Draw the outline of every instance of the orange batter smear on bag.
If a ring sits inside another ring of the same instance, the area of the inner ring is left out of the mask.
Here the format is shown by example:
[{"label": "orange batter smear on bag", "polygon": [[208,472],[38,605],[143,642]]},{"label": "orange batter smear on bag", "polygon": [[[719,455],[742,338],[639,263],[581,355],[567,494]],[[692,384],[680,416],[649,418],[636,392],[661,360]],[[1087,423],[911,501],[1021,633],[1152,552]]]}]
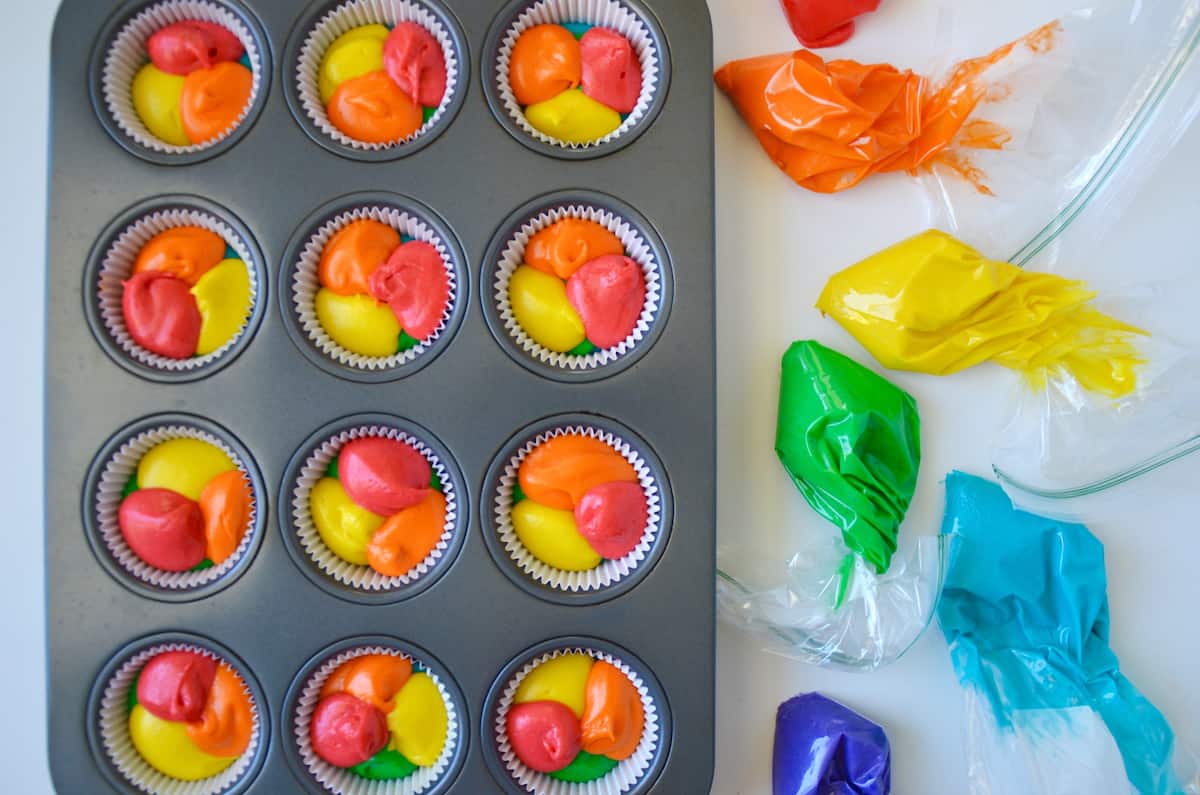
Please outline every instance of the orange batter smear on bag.
[{"label": "orange batter smear on bag", "polygon": [[985,174],[971,163],[965,152],[974,149],[1003,149],[1013,136],[1003,126],[970,117],[981,103],[1005,97],[1007,91],[984,80],[987,71],[1021,47],[1040,55],[1052,50],[1062,26],[1055,21],[982,57],[960,62],[946,81],[936,87],[924,76],[886,64],[864,64],[849,60],[826,61],[807,50],[730,62],[715,73],[715,83],[728,95],[774,162],[802,187],[827,194],[851,188],[872,174],[901,171],[915,175],[940,163],[964,177],[982,193],[990,194]]}]

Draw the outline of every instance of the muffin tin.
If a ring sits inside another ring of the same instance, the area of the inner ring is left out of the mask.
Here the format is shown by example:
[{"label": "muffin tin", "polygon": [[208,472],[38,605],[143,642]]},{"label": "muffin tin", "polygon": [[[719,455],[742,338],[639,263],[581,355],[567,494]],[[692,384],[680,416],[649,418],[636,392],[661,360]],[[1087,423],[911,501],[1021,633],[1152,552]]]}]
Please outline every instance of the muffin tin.
[{"label": "muffin tin", "polygon": [[[151,151],[128,140],[97,93],[108,42],[151,2],[64,0],[53,39],[47,372],[46,483],[50,766],[61,792],[133,791],[96,746],[98,698],[123,662],[148,644],[186,641],[227,654],[248,672],[262,704],[263,743],[238,792],[323,792],[298,765],[291,725],[296,687],[328,654],[364,640],[433,661],[461,702],[455,758],[431,793],[521,792],[496,761],[491,715],[516,667],[552,649],[589,648],[622,660],[646,683],[655,702],[659,735],[654,761],[628,792],[706,793],[713,763],[715,462],[715,372],[711,32],[705,6],[691,0],[621,1],[646,21],[661,60],[653,105],[637,124],[606,145],[576,149],[543,145],[506,121],[493,101],[496,38],[533,0],[499,5],[485,0],[419,0],[450,29],[459,51],[459,88],[433,129],[403,146],[364,154],[322,142],[292,98],[297,43],[335,1],[302,6],[290,0],[199,0],[235,13],[259,39],[266,71],[252,114],[224,142],[189,154]],[[557,204],[595,203],[638,229],[661,275],[659,311],[631,351],[578,375],[525,362],[497,327],[492,275],[515,222]],[[437,564],[401,593],[362,598],[312,567],[293,534],[291,482],[315,446],[344,429],[364,425],[392,426],[429,446],[455,486],[458,525]],[[583,425],[612,433],[638,453],[659,492],[659,527],[642,560],[610,587],[583,592],[548,590],[518,569],[497,542],[493,511],[500,471],[527,434]],[[434,347],[406,365],[380,370],[349,369],[312,347],[293,308],[291,274],[298,251],[321,221],[363,201],[415,211],[444,243],[458,280],[454,308]],[[124,577],[97,537],[96,491],[106,463],[129,435],[159,424],[190,425],[232,444],[255,483],[256,535],[230,574],[181,596]],[[257,282],[256,308],[241,340],[209,365],[166,374],[129,358],[102,322],[96,275],[113,240],[142,215],[163,208],[191,208],[223,219],[252,256]]]}]

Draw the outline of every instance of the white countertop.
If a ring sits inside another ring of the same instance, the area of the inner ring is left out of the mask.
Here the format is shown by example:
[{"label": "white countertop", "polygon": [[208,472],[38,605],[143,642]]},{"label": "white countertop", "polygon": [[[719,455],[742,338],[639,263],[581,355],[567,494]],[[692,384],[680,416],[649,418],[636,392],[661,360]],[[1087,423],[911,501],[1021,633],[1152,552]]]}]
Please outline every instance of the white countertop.
[{"label": "white countertop", "polygon": [[[770,164],[723,96],[716,97],[720,473],[719,517],[724,542],[754,544],[754,528],[774,523],[820,523],[788,482],[772,451],[779,357],[793,339],[817,338],[867,363],[868,357],[843,332],[810,308],[829,273],[922,227],[926,219],[915,187],[903,177],[886,178],[837,196],[819,196],[800,190]],[[4,790],[32,795],[50,791],[45,745],[43,548],[41,450],[47,64],[54,2],[4,0],[10,39],[4,54],[7,108],[21,110],[0,132],[4,155],[0,215],[10,258],[4,270],[8,291],[0,322],[4,340],[0,401],[4,437],[11,452],[2,461],[5,548],[29,565],[11,566],[0,579],[1,629],[10,640],[0,668],[6,687],[0,744],[8,761]],[[884,724],[893,746],[895,792],[904,795],[961,795],[966,791],[960,692],[936,624],[901,662],[870,675],[822,670],[761,651],[759,642],[723,624],[718,629],[716,768],[713,791],[719,795],[769,794],[774,712],[780,702],[800,692],[819,690]],[[1181,746],[1200,749],[1200,640],[1194,607],[1200,603],[1200,577],[1194,576],[1200,545],[1196,510],[1179,516],[1149,505],[1138,519],[1091,525],[1106,546],[1114,647],[1126,675],[1168,716]],[[988,440],[1003,421],[1010,375],[987,366],[945,380],[896,373],[891,377],[919,400],[924,428],[922,478],[903,532],[936,533],[942,514],[942,477],[952,468],[988,474]],[[838,54],[920,67],[934,62],[950,17],[932,0],[884,0],[883,9],[860,25],[860,33]],[[730,59],[791,49],[796,45],[774,0],[711,0],[717,66]],[[977,54],[1032,28],[1069,5],[1063,0],[962,1],[954,4],[953,28]]]}]

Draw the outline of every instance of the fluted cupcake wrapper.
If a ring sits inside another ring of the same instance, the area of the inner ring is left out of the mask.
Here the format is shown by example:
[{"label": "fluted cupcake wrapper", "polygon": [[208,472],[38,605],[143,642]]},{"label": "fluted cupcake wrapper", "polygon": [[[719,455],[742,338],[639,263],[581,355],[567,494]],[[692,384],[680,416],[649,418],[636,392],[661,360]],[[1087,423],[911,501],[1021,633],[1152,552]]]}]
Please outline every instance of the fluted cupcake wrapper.
[{"label": "fluted cupcake wrapper", "polygon": [[[661,491],[649,466],[635,448],[616,435],[593,427],[575,426],[554,429],[540,434],[525,444],[508,461],[499,479],[499,487],[494,497],[494,517],[498,536],[504,549],[525,573],[538,582],[551,588],[573,592],[592,591],[613,585],[635,570],[647,556],[661,530]],[[619,559],[603,559],[597,567],[586,571],[567,571],[550,566],[533,555],[522,543],[512,523],[513,489],[518,482],[520,464],[536,448],[550,439],[569,434],[576,434],[598,439],[611,447],[633,466],[647,501],[647,523],[639,543],[631,552]]]},{"label": "fluted cupcake wrapper", "polygon": [[302,764],[317,782],[328,791],[337,795],[419,795],[436,785],[449,768],[459,742],[459,716],[453,699],[440,678],[431,670],[425,670],[437,686],[447,710],[448,718],[447,738],[440,755],[432,766],[419,768],[411,775],[403,779],[388,781],[380,781],[365,779],[349,770],[337,767],[321,759],[312,748],[310,736],[311,717],[320,700],[320,693],[329,676],[341,665],[355,658],[370,654],[385,654],[400,657],[418,664],[422,661],[388,646],[357,647],[341,652],[323,663],[306,681],[299,696],[291,727],[293,738],[297,745]]},{"label": "fluted cupcake wrapper", "polygon": [[[118,33],[105,57],[101,82],[104,104],[123,133],[142,146],[165,154],[189,154],[209,149],[225,140],[247,119],[262,90],[264,63],[256,39],[238,16],[220,4],[209,0],[163,0],[149,6],[131,19]],[[137,72],[150,61],[146,43],[152,34],[171,24],[189,20],[200,20],[218,24],[232,32],[244,47],[253,75],[250,98],[233,125],[215,138],[205,143],[182,146],[170,144],[153,135],[140,118],[133,104],[132,85]]]},{"label": "fluted cupcake wrapper", "polygon": [[[450,32],[426,6],[414,0],[351,0],[328,12],[310,31],[301,47],[294,77],[303,111],[322,133],[341,145],[364,151],[380,151],[415,140],[435,127],[447,112],[457,89],[461,66]],[[357,27],[374,24],[382,24],[392,27],[402,22],[415,22],[429,31],[441,46],[446,67],[447,83],[441,102],[431,117],[414,133],[398,141],[387,143],[374,143],[357,140],[345,134],[332,123],[320,96],[319,85],[320,66],[328,47],[340,36]]]},{"label": "fluted cupcake wrapper", "polygon": [[[502,763],[515,782],[533,795],[620,795],[633,789],[651,767],[659,742],[659,727],[658,708],[646,684],[638,674],[625,663],[609,654],[585,648],[568,648],[541,655],[521,668],[505,686],[497,705],[494,727],[494,739]],[[518,757],[507,735],[507,716],[518,688],[525,677],[541,664],[561,656],[575,653],[588,655],[596,660],[610,663],[623,673],[634,686],[641,699],[644,715],[644,723],[641,741],[631,756],[619,762],[615,768],[600,779],[583,783],[561,781],[529,768]]]},{"label": "fluted cupcake wrapper", "polygon": [[107,756],[120,774],[139,790],[156,795],[218,795],[231,789],[249,769],[262,741],[260,708],[246,682],[245,673],[234,667],[241,681],[252,708],[252,729],[250,742],[243,754],[229,767],[215,776],[197,781],[182,781],[165,775],[148,764],[134,747],[129,734],[128,695],[138,673],[149,660],[162,653],[180,651],[197,653],[227,665],[231,664],[206,648],[185,643],[168,643],[150,647],[138,652],[120,666],[106,685],[100,703],[99,725],[101,742]]},{"label": "fluted cupcake wrapper", "polygon": [[[292,304],[305,334],[320,351],[340,364],[362,370],[374,371],[394,368],[411,362],[428,351],[435,341],[446,331],[456,303],[459,299],[457,278],[449,246],[430,225],[414,215],[394,207],[366,206],[341,213],[323,225],[311,235],[302,250],[292,278]],[[415,346],[387,357],[372,357],[354,353],[335,342],[318,320],[315,306],[316,294],[320,290],[319,267],[322,252],[333,235],[351,222],[364,219],[375,220],[390,226],[400,234],[432,245],[438,252],[447,273],[449,288],[449,299],[438,326],[434,332]]]},{"label": "fluted cupcake wrapper", "polygon": [[[109,247],[100,265],[97,285],[100,316],[108,334],[131,359],[147,367],[175,373],[192,371],[210,364],[229,352],[246,334],[260,295],[256,263],[247,242],[222,219],[210,213],[191,209],[176,208],[151,212],[129,225]],[[125,281],[131,277],[136,260],[143,247],[155,236],[173,228],[190,226],[199,227],[217,234],[235,251],[247,268],[251,295],[251,306],[238,332],[218,349],[206,355],[175,359],[149,351],[134,340],[127,327],[122,303]]]},{"label": "fluted cupcake wrapper", "polygon": [[[379,425],[368,425],[342,431],[324,442],[307,458],[292,491],[293,497],[291,506],[295,529],[301,546],[317,567],[338,582],[364,591],[383,592],[411,584],[432,570],[449,548],[458,523],[459,506],[454,484],[448,468],[425,443],[398,429]],[[325,476],[330,463],[344,445],[353,440],[366,437],[383,437],[403,442],[419,452],[429,463],[441,482],[446,504],[446,517],[443,532],[436,546],[424,560],[403,576],[386,576],[368,566],[355,564],[342,559],[326,545],[315,525],[311,512],[310,497],[313,486]]]},{"label": "fluted cupcake wrapper", "polygon": [[113,559],[127,573],[138,580],[156,588],[173,591],[185,591],[195,589],[216,581],[234,569],[252,545],[254,532],[262,532],[258,527],[259,496],[252,487],[251,513],[241,541],[232,555],[220,563],[200,571],[170,572],[152,566],[140,558],[127,544],[121,532],[118,519],[124,489],[143,456],[159,444],[172,439],[189,438],[207,442],[222,450],[234,463],[246,478],[247,482],[253,484],[247,465],[235,451],[219,437],[197,428],[183,425],[166,425],[139,434],[125,442],[106,464],[100,476],[94,500],[98,529],[103,543]]},{"label": "fluted cupcake wrapper", "polygon": [[[616,361],[630,352],[648,336],[661,307],[662,285],[661,268],[653,249],[637,227],[622,217],[599,207],[583,204],[574,204],[546,210],[524,223],[503,248],[494,273],[493,294],[504,330],[519,348],[542,363],[567,370],[581,371],[595,369]],[[515,318],[509,295],[509,286],[513,273],[523,264],[527,245],[536,234],[553,224],[567,218],[588,220],[599,224],[612,233],[621,241],[626,253],[642,270],[646,291],[643,308],[631,333],[617,345],[581,356],[552,351],[531,338]]]},{"label": "fluted cupcake wrapper", "polygon": [[[525,133],[542,142],[568,149],[583,149],[614,141],[638,125],[647,114],[660,87],[660,62],[662,58],[649,27],[640,16],[618,0],[540,0],[531,4],[510,26],[501,39],[495,67],[496,88],[505,112]],[[528,120],[510,85],[509,72],[512,50],[523,32],[539,24],[561,24],[570,22],[580,22],[617,31],[628,39],[641,64],[642,86],[638,100],[632,112],[627,115],[618,129],[595,141],[582,144],[560,140],[537,130]]]}]

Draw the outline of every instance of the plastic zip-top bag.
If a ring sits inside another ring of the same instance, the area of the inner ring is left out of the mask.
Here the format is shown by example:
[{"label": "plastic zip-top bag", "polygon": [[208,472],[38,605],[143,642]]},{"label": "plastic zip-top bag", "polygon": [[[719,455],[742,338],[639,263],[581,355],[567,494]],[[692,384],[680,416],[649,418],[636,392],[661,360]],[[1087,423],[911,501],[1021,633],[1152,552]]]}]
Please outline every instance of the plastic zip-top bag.
[{"label": "plastic zip-top bag", "polygon": [[[1129,389],[1088,392],[1068,368],[1042,367],[1033,378],[1014,375],[1016,418],[1003,430],[995,458],[997,472],[1021,505],[1059,516],[1072,512],[1060,499],[1051,510],[1014,491],[1013,482],[1048,485],[1050,491],[1124,480],[1145,461],[1160,462],[1200,444],[1200,434],[1192,420],[1200,411],[1200,380],[1190,376],[1191,351],[1200,350],[1193,299],[1198,272],[1177,245],[1138,258],[1136,244],[1119,257],[1113,240],[1125,233],[1131,242],[1167,233],[1121,221],[1138,184],[1151,186],[1155,168],[1173,169],[1166,155],[1192,121],[1197,71],[1193,56],[1200,30],[1200,0],[1145,3],[1134,0],[1092,0],[1051,24],[1050,46],[1016,53],[987,69],[988,92],[971,116],[1004,133],[1000,148],[969,147],[969,163],[937,164],[922,179],[929,202],[929,225],[949,233],[988,258],[1085,284],[1087,309],[1140,332],[1121,340],[1136,346],[1136,383]],[[755,528],[754,544],[746,544],[742,528],[723,527],[718,552],[718,606],[726,621],[758,632],[770,650],[815,663],[868,671],[904,655],[927,628],[942,588],[943,542],[915,527],[900,529],[890,565],[884,572],[858,557],[846,559],[847,545],[832,523],[788,520]],[[843,348],[844,353],[879,370],[862,349]],[[1189,472],[1184,464],[1157,468],[1156,474]],[[1180,216],[1170,232],[1189,228]],[[851,191],[834,201],[854,201]],[[1200,454],[1186,465],[1200,466]],[[1076,256],[1067,244],[1082,246]]]},{"label": "plastic zip-top bag", "polygon": [[985,174],[989,191],[985,194],[964,183],[956,172],[936,167],[925,178],[935,226],[949,231],[991,257],[1004,258],[1026,269],[1081,280],[1096,296],[1095,309],[1147,333],[1135,339],[1139,361],[1135,388],[1117,398],[1088,389],[1065,368],[1050,368],[1041,379],[1014,388],[1014,413],[998,434],[993,455],[994,470],[1014,502],[1047,515],[1093,518],[1124,510],[1131,492],[1143,499],[1177,500],[1200,475],[1200,385],[1200,325],[1195,321],[1200,273],[1189,253],[1196,205],[1189,200],[1200,161],[1200,131],[1190,128],[1200,108],[1200,69],[1195,54],[1200,41],[1200,1],[1142,3],[1137,0],[1097,0],[1063,16],[1055,50],[1006,76],[1003,101],[984,105],[977,113],[1009,130],[1013,138],[1000,150],[972,152],[972,164]]},{"label": "plastic zip-top bag", "polygon": [[946,479],[946,512],[942,533],[952,538],[944,592],[938,611],[939,622],[949,644],[951,659],[965,693],[966,752],[970,795],[1195,795],[1200,792],[1200,775],[1187,749],[1179,748],[1165,716],[1123,675],[1110,642],[1110,621],[1103,546],[1083,525],[1059,522],[1014,509],[1006,494],[995,483],[954,471]]}]

